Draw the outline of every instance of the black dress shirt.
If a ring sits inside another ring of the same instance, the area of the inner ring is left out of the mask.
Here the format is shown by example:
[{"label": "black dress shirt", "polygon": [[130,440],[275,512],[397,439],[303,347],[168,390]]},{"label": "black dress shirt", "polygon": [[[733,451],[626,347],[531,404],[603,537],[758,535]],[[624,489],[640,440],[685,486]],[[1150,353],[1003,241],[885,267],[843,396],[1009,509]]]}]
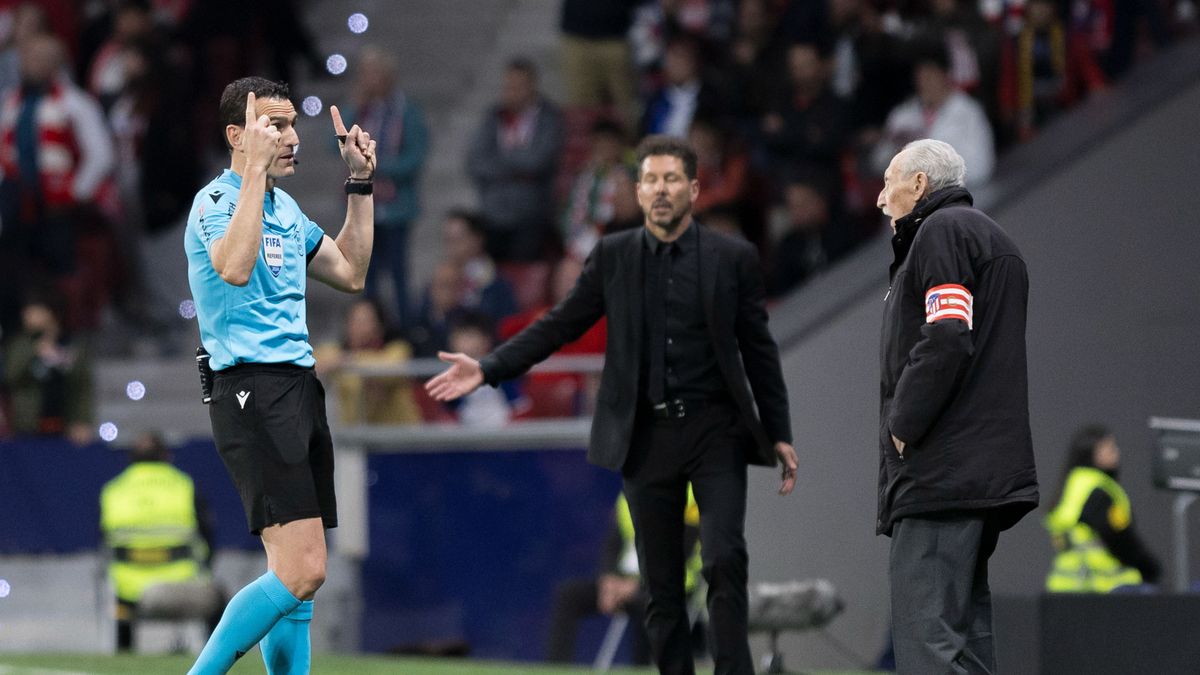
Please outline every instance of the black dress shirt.
[{"label": "black dress shirt", "polygon": [[718,364],[703,309],[700,281],[701,277],[698,227],[693,224],[674,242],[663,242],[644,229],[644,313],[646,346],[642,358],[643,380],[642,398],[652,404],[677,398],[692,401],[725,400],[729,398]]}]

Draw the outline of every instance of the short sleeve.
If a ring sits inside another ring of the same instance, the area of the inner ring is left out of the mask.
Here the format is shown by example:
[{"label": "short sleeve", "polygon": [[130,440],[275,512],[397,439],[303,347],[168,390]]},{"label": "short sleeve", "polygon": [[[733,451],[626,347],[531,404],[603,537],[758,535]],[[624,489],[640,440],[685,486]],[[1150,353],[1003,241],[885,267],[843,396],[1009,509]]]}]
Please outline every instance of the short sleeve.
[{"label": "short sleeve", "polygon": [[305,236],[305,256],[310,258],[316,251],[320,245],[324,237],[325,233],[322,228],[306,216],[302,214]]},{"label": "short sleeve", "polygon": [[210,189],[198,196],[194,214],[197,219],[197,231],[206,249],[211,251],[211,246],[213,242],[223,237],[227,230],[236,205],[236,197],[223,189],[218,187]]}]

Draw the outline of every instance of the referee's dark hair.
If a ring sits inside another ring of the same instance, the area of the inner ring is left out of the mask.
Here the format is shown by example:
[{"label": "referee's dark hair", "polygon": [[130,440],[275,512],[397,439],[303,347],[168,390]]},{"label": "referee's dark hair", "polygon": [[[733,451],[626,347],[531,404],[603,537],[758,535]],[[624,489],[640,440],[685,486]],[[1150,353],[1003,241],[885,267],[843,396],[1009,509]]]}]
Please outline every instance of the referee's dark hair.
[{"label": "referee's dark hair", "polygon": [[244,126],[245,122],[246,100],[249,93],[253,92],[257,98],[272,98],[287,99],[291,97],[288,83],[273,81],[256,75],[235,80],[226,86],[220,98],[219,111],[219,120],[222,139],[228,149],[232,149],[224,130],[230,125]]},{"label": "referee's dark hair", "polygon": [[686,177],[690,180],[694,180],[697,175],[697,156],[694,150],[686,140],[678,137],[666,135],[651,135],[643,139],[636,149],[636,156],[639,181],[641,177],[643,161],[650,156],[671,156],[680,159],[683,164]]}]

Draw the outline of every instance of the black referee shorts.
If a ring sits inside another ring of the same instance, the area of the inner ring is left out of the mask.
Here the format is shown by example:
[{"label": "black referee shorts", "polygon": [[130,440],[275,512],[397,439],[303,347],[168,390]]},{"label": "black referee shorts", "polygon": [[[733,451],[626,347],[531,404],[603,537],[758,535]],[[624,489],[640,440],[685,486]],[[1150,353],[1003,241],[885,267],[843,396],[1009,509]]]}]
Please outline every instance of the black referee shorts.
[{"label": "black referee shorts", "polygon": [[241,496],[250,532],[258,536],[265,527],[318,516],[326,528],[336,527],[337,521],[333,476],[334,468],[333,448],[325,408],[325,391],[311,369],[287,364],[240,364],[215,373],[210,415],[216,447]]}]

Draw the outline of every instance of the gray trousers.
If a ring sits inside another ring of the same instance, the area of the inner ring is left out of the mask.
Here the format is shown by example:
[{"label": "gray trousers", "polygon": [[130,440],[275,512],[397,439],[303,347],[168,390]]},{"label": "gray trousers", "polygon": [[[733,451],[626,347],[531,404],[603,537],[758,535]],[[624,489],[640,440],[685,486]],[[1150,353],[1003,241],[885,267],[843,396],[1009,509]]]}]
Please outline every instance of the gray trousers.
[{"label": "gray trousers", "polygon": [[891,585],[892,629],[897,671],[902,674],[921,675],[959,674],[990,674],[996,672],[992,628],[991,596],[988,584],[988,560],[995,549],[999,532],[984,515],[957,513],[904,518],[895,524],[892,532],[889,569]]}]

